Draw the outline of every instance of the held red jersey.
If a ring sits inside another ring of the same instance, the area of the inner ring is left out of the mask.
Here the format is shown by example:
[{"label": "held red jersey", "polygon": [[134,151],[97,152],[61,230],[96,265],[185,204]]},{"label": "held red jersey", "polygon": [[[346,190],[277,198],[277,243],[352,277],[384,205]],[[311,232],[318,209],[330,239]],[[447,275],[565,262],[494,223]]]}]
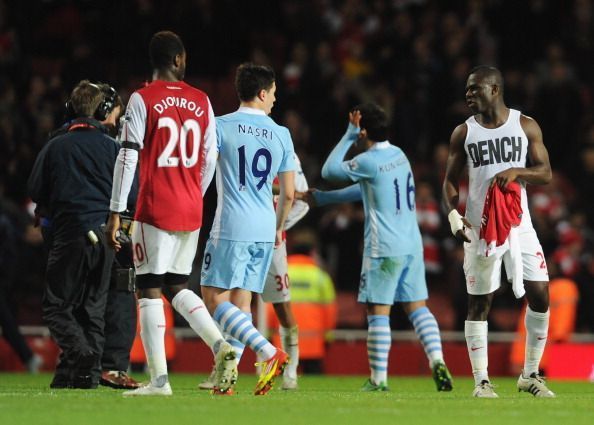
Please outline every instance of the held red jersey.
[{"label": "held red jersey", "polygon": [[135,219],[168,231],[194,231],[202,226],[203,194],[211,180],[216,160],[216,136],[214,115],[209,99],[205,93],[183,82],[169,82],[157,80],[132,94],[129,101],[120,137],[123,142],[130,142],[140,146],[140,160],[139,191],[137,201]]}]

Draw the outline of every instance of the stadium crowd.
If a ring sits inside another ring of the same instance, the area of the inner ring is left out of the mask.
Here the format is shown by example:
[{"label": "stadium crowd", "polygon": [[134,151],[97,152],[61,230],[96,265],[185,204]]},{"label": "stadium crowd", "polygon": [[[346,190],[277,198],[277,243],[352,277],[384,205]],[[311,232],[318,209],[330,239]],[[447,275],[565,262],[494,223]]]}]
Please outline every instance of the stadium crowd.
[{"label": "stadium crowd", "polygon": [[[217,116],[237,109],[232,77],[237,64],[247,60],[271,65],[277,72],[279,106],[271,113],[278,122],[288,127],[311,187],[330,188],[320,180],[321,163],[344,131],[344,118],[352,105],[371,100],[380,104],[391,116],[391,140],[407,153],[415,170],[417,212],[422,231],[430,295],[446,302],[446,308],[435,312],[442,329],[463,329],[466,298],[460,245],[454,242],[439,204],[450,131],[470,114],[463,98],[468,71],[477,64],[494,64],[504,72],[506,103],[539,120],[555,174],[551,185],[530,188],[532,218],[549,262],[557,263],[560,274],[577,282],[580,297],[576,331],[594,332],[594,61],[594,4],[593,0],[547,1],[464,0],[444,2],[433,0],[297,0],[236,2],[231,0],[140,0],[121,2],[61,1],[27,2],[0,0],[0,264],[12,266],[13,273],[2,272],[0,286],[13,288],[6,295],[18,300],[20,324],[41,324],[40,304],[43,282],[43,255],[39,237],[33,225],[32,206],[26,194],[26,183],[34,161],[50,131],[62,123],[66,97],[78,79],[110,82],[125,99],[151,77],[145,58],[147,41],[155,30],[170,28],[182,35],[189,53],[187,81],[209,93]],[[357,292],[363,221],[362,206],[345,205],[312,210],[299,225],[314,228],[320,237],[322,257],[340,292]],[[521,306],[507,286],[493,309],[520,311]],[[216,196],[211,188],[205,208],[205,223],[212,223]]]}]

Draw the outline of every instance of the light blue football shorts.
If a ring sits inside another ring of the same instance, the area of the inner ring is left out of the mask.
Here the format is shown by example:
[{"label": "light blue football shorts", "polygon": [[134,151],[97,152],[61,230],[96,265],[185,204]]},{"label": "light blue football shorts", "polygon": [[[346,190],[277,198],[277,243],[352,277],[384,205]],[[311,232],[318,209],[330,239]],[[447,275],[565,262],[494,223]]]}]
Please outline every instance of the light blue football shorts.
[{"label": "light blue football shorts", "polygon": [[358,298],[358,302],[376,304],[391,305],[397,302],[413,302],[427,299],[428,295],[423,257],[423,253],[393,257],[364,257],[362,267]]},{"label": "light blue football shorts", "polygon": [[258,293],[262,293],[267,273],[272,259],[274,243],[270,242],[249,242],[218,239],[208,239],[206,246],[203,259],[201,275],[201,285],[227,289],[239,288]]}]

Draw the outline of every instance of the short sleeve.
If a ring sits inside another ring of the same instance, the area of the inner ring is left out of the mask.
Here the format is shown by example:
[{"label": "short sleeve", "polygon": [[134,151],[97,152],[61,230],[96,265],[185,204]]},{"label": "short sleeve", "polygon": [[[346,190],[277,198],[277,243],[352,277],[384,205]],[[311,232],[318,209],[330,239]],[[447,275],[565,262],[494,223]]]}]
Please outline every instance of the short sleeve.
[{"label": "short sleeve", "polygon": [[120,134],[120,142],[129,142],[137,144],[142,148],[146,129],[147,112],[145,103],[142,97],[138,92],[134,92],[131,96],[128,103],[124,117]]},{"label": "short sleeve", "polygon": [[223,127],[222,122],[223,122],[218,116],[215,120],[216,124],[216,141],[217,151],[220,155],[221,151],[222,145],[221,141],[223,140],[223,133],[222,129]]},{"label": "short sleeve", "polygon": [[279,172],[297,171],[297,164],[295,160],[295,155],[293,143],[288,129],[284,128],[283,147],[283,157],[279,168]]}]

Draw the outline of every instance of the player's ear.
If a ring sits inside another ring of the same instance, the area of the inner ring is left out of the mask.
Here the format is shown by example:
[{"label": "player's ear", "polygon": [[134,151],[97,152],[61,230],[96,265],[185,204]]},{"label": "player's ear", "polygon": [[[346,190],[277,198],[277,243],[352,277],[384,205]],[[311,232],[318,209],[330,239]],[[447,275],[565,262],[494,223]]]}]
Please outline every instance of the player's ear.
[{"label": "player's ear", "polygon": [[176,54],[174,58],[174,65],[176,68],[180,68],[183,59],[181,54]]},{"label": "player's ear", "polygon": [[266,98],[267,94],[268,94],[266,90],[263,89],[259,91],[257,96],[259,100],[264,101]]}]

